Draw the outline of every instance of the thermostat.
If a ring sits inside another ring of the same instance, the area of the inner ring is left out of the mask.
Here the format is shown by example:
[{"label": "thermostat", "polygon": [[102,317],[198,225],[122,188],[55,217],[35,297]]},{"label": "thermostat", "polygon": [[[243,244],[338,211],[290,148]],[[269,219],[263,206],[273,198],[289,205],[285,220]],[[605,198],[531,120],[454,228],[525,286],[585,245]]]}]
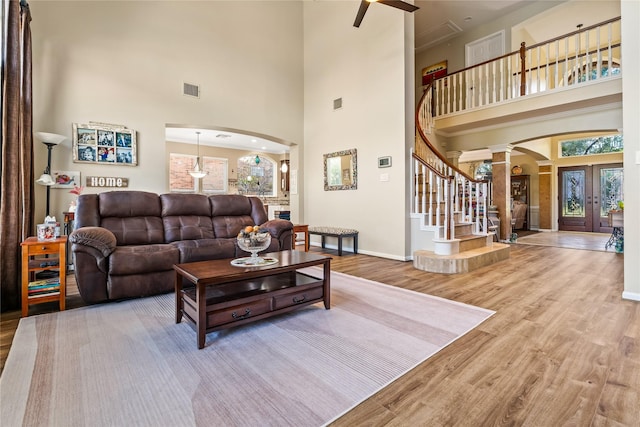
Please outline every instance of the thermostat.
[{"label": "thermostat", "polygon": [[391,156],[386,156],[382,157],[379,157],[378,160],[378,167],[381,168],[390,167],[392,162]]}]

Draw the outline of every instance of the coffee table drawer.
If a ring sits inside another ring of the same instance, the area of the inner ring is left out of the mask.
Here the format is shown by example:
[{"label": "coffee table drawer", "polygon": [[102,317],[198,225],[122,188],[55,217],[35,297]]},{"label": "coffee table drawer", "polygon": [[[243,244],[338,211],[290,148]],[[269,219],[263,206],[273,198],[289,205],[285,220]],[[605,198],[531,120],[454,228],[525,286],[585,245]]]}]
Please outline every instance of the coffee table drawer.
[{"label": "coffee table drawer", "polygon": [[298,292],[274,297],[274,310],[277,310],[286,307],[304,303],[309,301],[323,298],[323,286],[319,286],[313,288]]},{"label": "coffee table drawer", "polygon": [[210,312],[207,317],[207,326],[212,327],[235,322],[266,313],[271,311],[271,299],[269,298],[262,299],[217,311]]}]

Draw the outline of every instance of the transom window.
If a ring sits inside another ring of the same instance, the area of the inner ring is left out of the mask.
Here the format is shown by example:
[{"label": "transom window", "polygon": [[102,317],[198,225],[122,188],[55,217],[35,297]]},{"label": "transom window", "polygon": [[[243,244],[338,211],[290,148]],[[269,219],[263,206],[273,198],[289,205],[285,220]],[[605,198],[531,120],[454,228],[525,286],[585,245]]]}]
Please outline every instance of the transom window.
[{"label": "transom window", "polygon": [[601,136],[589,138],[584,138],[571,140],[561,141],[560,144],[561,157],[570,157],[621,152],[623,151],[623,137],[619,134],[614,135]]}]

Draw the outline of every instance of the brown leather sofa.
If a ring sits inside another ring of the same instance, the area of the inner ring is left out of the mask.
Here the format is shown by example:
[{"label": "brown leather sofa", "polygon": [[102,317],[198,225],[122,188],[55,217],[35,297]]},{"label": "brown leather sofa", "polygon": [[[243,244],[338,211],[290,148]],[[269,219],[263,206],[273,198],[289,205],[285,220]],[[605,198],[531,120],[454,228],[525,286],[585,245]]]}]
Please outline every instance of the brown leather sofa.
[{"label": "brown leather sofa", "polygon": [[271,246],[264,252],[271,252],[292,249],[293,223],[279,219],[269,221],[261,199],[239,195],[159,194],[140,191],[112,191],[103,193],[80,195],[75,216],[75,229],[69,237],[74,260],[76,282],[81,296],[85,302],[92,303],[151,295],[173,291],[175,283],[174,264],[213,259],[232,258],[249,255],[238,247],[236,237],[240,230],[249,225],[259,225],[272,235]]}]

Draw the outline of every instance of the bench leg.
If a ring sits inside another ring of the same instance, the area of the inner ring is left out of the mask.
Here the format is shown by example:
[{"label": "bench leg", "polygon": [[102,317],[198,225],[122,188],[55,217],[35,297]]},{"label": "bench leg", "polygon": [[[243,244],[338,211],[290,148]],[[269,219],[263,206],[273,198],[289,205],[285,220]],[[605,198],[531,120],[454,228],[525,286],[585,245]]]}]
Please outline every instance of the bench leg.
[{"label": "bench leg", "polygon": [[358,252],[357,247],[358,249],[358,236],[356,235],[355,234],[353,238],[354,244],[354,254],[357,254]]},{"label": "bench leg", "polygon": [[323,234],[321,237],[321,246],[324,250],[325,246],[325,237]]},{"label": "bench leg", "polygon": [[338,255],[341,256],[342,256],[342,236],[338,236]]}]

